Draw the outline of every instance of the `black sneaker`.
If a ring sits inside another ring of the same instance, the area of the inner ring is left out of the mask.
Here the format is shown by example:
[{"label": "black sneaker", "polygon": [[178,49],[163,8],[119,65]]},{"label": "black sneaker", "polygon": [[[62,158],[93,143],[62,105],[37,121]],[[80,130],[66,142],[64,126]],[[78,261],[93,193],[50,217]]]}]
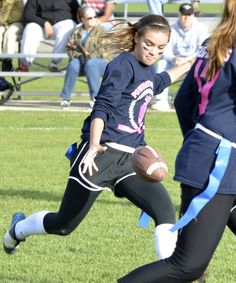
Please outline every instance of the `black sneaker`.
[{"label": "black sneaker", "polygon": [[3,248],[6,253],[11,254],[15,253],[17,248],[19,245],[21,241],[17,239],[16,240],[15,231],[15,227],[18,222],[25,219],[27,217],[22,213],[17,213],[13,215],[11,224],[9,228],[5,234],[3,238]]}]

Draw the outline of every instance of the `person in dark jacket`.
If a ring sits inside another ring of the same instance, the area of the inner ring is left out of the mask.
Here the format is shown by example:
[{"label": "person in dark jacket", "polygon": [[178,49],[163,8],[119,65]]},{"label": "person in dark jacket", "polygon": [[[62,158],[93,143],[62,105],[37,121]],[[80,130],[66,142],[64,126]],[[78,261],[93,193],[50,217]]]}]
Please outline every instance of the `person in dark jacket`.
[{"label": "person in dark jacket", "polygon": [[[55,44],[53,50],[54,53],[64,53],[66,44],[71,33],[76,25],[76,15],[79,5],[77,0],[28,0],[25,7],[24,12],[24,21],[26,25],[23,34],[21,42],[21,53],[28,54],[35,54],[39,45],[40,41],[41,41],[47,38],[55,38]],[[32,57],[21,58],[21,62],[20,71],[28,71],[28,68],[33,61]],[[59,58],[54,58],[51,63],[49,67],[51,71],[58,71],[57,64],[62,60]]]}]

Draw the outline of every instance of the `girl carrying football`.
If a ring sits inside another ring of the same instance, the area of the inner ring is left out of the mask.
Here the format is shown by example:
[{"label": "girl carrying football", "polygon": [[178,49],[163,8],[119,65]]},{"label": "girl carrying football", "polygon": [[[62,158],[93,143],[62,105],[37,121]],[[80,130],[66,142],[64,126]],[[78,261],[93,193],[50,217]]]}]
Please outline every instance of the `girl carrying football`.
[{"label": "girl carrying football", "polygon": [[41,211],[27,217],[22,213],[17,213],[13,216],[11,225],[4,237],[3,242],[4,250],[10,254],[14,252],[19,244],[29,236],[36,234],[45,234],[68,235],[80,224],[101,192],[106,189],[112,191],[117,197],[124,197],[151,216],[155,223],[155,241],[159,259],[169,256],[174,249],[177,233],[172,233],[168,230],[175,222],[175,212],[168,194],[162,183],[149,183],[142,180],[135,174],[131,164],[131,156],[135,148],[146,144],[144,137],[144,119],[148,104],[154,94],[159,93],[191,68],[192,64],[188,63],[157,75],[151,65],[162,56],[161,55],[169,40],[170,32],[169,24],[163,17],[155,15],[146,15],[134,24],[128,23],[126,27],[116,28],[113,33],[107,35],[107,46],[121,54],[115,57],[107,66],[98,95],[92,113],[85,121],[82,129],[81,142],[72,157],[70,171],[67,186],[58,212]]}]

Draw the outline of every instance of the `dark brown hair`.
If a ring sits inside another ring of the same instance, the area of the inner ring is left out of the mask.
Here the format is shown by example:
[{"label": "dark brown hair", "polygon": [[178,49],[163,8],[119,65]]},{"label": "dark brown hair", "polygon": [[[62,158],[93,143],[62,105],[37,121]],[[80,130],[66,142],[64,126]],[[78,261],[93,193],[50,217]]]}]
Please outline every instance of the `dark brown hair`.
[{"label": "dark brown hair", "polygon": [[106,45],[106,49],[108,49],[109,53],[116,54],[126,51],[133,51],[135,47],[134,37],[137,32],[139,36],[142,36],[147,30],[152,29],[166,33],[167,33],[170,38],[170,34],[171,30],[168,21],[164,17],[157,15],[149,14],[144,16],[137,22],[133,24],[127,21],[121,21],[117,24],[104,35],[104,42]]}]

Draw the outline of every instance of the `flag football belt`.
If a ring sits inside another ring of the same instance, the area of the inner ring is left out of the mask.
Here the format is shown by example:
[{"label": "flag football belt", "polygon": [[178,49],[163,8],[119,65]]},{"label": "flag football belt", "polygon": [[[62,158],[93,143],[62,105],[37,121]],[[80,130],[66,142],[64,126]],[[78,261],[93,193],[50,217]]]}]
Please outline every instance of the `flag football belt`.
[{"label": "flag football belt", "polygon": [[202,190],[200,194],[193,198],[184,214],[176,223],[176,224],[169,230],[173,232],[177,230],[181,229],[185,226],[190,223],[190,221],[196,218],[201,210],[214,196],[216,194],[222,180],[226,171],[230,157],[232,147],[236,149],[236,143],[233,143],[214,132],[210,130],[198,123],[197,123],[194,129],[199,129],[209,135],[221,141],[216,150],[216,158],[213,170],[210,174],[208,184],[206,188]]},{"label": "flag football belt", "polygon": [[[205,127],[199,123],[198,123],[195,125],[195,129],[199,129],[206,133],[207,134],[219,140],[222,140],[223,137],[209,129]],[[236,148],[236,143],[232,142],[231,141],[231,146],[234,148]]]}]

